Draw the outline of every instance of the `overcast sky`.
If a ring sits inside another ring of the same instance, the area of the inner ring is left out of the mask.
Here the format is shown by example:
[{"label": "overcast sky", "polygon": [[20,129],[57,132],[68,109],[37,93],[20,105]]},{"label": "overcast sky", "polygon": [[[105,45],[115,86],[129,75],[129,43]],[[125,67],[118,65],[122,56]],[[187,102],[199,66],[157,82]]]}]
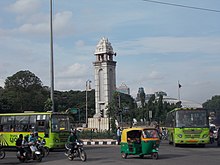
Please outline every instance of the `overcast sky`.
[{"label": "overcast sky", "polygon": [[[102,37],[106,37],[112,45],[113,49],[118,55],[113,59],[117,62],[116,71],[117,87],[124,83],[130,88],[132,96],[135,98],[139,87],[143,87],[146,93],[153,93],[157,91],[164,91],[171,97],[178,98],[178,80],[182,86],[180,89],[180,95],[181,99],[194,101],[199,103],[203,103],[215,95],[220,95],[220,0],[159,0],[160,2],[171,3],[182,5],[215,10],[211,11],[173,6],[141,0],[53,0],[54,56],[55,90],[85,90],[85,83],[88,79],[92,81],[92,85],[94,89],[94,68],[93,63],[95,60],[94,52],[97,44]],[[6,78],[22,70],[29,70],[41,79],[43,85],[50,86],[50,35],[49,28],[50,0],[0,0],[0,86],[4,87],[4,82]]]}]

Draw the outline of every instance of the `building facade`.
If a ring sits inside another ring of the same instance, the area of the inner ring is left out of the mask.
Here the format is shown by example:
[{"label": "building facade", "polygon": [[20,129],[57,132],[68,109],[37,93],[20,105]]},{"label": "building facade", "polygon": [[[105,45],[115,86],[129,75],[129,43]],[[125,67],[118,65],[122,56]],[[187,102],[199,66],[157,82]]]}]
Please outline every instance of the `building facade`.
[{"label": "building facade", "polygon": [[128,86],[124,83],[122,83],[117,89],[118,92],[130,95],[130,88],[128,88]]}]

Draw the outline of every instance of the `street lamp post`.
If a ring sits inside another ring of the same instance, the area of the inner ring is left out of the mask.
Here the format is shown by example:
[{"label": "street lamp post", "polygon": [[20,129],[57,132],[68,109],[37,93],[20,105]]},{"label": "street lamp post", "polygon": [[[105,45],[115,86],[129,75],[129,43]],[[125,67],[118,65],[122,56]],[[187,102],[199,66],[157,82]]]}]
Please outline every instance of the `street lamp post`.
[{"label": "street lamp post", "polygon": [[52,8],[52,0],[50,0],[50,69],[51,85],[51,95],[50,93],[51,97],[52,107],[52,112],[54,112],[54,71],[53,56],[53,26],[52,17],[53,13]]},{"label": "street lamp post", "polygon": [[86,83],[86,127],[88,127],[88,96],[87,91],[91,89],[90,83],[92,82],[89,80],[87,80]]}]

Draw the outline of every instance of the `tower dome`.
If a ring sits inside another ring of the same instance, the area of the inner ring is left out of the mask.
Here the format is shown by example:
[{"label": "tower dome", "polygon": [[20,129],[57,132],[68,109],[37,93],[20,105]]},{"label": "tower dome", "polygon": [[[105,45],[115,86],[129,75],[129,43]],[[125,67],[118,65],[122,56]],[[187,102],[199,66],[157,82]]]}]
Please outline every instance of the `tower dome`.
[{"label": "tower dome", "polygon": [[110,42],[109,43],[108,39],[103,37],[99,42],[96,47],[95,54],[94,52],[95,55],[100,54],[112,54],[113,55],[114,54],[113,49]]}]

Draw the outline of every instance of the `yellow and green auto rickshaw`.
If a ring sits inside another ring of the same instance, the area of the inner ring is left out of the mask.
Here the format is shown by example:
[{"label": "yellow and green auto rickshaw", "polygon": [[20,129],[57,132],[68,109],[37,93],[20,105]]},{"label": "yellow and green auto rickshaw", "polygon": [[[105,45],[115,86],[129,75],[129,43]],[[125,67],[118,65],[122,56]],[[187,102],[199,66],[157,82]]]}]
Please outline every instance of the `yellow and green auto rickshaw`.
[{"label": "yellow and green auto rickshaw", "polygon": [[154,159],[158,159],[159,155],[158,154],[158,150],[160,142],[160,140],[158,132],[155,128],[127,128],[129,129],[124,129],[122,132],[121,141],[120,146],[121,144],[121,154],[122,158],[126,159],[128,155],[139,155],[142,159],[144,156],[145,155],[152,155],[150,156]]}]

